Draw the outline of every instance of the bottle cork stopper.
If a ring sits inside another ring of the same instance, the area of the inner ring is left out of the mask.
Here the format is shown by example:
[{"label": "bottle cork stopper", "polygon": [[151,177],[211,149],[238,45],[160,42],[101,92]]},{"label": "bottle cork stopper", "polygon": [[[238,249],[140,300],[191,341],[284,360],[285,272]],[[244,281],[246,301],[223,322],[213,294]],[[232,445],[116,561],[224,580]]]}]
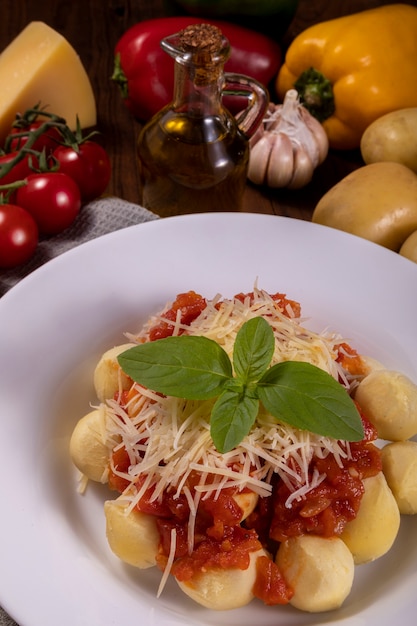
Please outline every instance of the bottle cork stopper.
[{"label": "bottle cork stopper", "polygon": [[179,42],[181,49],[187,52],[199,52],[214,53],[218,51],[222,44],[222,31],[216,26],[204,23],[200,24],[189,25],[179,33]]}]

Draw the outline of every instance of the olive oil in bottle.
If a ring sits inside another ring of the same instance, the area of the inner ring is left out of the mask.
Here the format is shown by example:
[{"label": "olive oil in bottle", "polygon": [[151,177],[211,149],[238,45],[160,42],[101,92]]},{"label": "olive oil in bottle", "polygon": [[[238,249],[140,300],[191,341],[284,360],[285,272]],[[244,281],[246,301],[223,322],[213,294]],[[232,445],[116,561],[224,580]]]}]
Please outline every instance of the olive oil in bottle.
[{"label": "olive oil in bottle", "polygon": [[[215,26],[204,24],[190,26],[182,31],[163,40],[160,45],[175,59],[175,85],[173,102],[153,117],[143,128],[138,138],[138,152],[141,186],[141,204],[161,216],[171,216],[185,213],[241,210],[243,194],[245,190],[249,155],[249,138],[260,124],[268,103],[268,97],[264,88],[250,78],[224,73],[224,64],[228,57],[230,49],[228,41]],[[222,94],[225,90],[229,94],[249,95],[249,105],[236,119],[222,104]]]}]

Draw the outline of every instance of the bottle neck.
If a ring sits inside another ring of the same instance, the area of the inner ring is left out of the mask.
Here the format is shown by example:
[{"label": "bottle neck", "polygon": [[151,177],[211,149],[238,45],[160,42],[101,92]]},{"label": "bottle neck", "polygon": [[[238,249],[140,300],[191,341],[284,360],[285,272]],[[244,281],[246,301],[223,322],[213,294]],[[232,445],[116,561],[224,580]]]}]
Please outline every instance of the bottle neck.
[{"label": "bottle neck", "polygon": [[173,103],[174,110],[178,112],[186,112],[195,116],[218,115],[224,111],[221,100],[221,93],[224,81],[223,64],[212,65],[209,67],[186,64],[175,62],[175,77]]}]

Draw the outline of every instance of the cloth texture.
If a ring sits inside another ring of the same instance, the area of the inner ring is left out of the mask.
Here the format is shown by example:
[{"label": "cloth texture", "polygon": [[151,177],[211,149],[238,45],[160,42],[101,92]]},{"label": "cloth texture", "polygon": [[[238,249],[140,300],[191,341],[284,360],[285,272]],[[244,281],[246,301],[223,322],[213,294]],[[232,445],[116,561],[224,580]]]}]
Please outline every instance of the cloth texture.
[{"label": "cloth texture", "polygon": [[[158,216],[139,205],[125,201],[115,197],[106,197],[94,201],[84,206],[72,225],[62,233],[41,240],[33,257],[23,265],[11,270],[0,270],[0,297],[27,275],[46,262],[74,247],[105,234],[134,225],[158,219]],[[14,620],[0,607],[0,626],[18,626]]]}]

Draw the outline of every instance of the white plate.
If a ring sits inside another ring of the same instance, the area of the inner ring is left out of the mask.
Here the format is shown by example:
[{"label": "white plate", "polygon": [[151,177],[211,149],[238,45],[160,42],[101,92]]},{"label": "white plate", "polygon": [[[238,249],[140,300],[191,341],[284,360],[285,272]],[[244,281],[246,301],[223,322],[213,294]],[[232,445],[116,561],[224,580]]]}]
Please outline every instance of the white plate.
[{"label": "white plate", "polygon": [[266,607],[256,600],[243,609],[217,613],[201,608],[179,592],[173,580],[158,601],[155,596],[161,574],[155,570],[137,571],[120,563],[109,551],[105,537],[102,503],[109,493],[104,486],[89,488],[83,497],[76,493],[76,475],[68,456],[68,438],[78,418],[88,411],[88,402],[94,399],[91,384],[92,368],[101,351],[123,340],[123,331],[138,329],[147,316],[183,291],[193,289],[208,297],[250,291],[257,279],[259,288],[283,292],[302,303],[303,311],[315,328],[329,327],[346,335],[354,346],[417,380],[417,266],[386,249],[338,231],[294,219],[254,214],[204,214],[159,220],[115,232],[71,250],[33,273],[0,299],[1,497],[0,522],[0,602],[21,626],[198,626],[256,624],[263,626],[293,626],[343,622],[344,626],[414,624],[417,607],[417,518],[404,518],[395,547],[376,563],[357,567],[353,591],[339,612],[307,615],[290,607]]}]

